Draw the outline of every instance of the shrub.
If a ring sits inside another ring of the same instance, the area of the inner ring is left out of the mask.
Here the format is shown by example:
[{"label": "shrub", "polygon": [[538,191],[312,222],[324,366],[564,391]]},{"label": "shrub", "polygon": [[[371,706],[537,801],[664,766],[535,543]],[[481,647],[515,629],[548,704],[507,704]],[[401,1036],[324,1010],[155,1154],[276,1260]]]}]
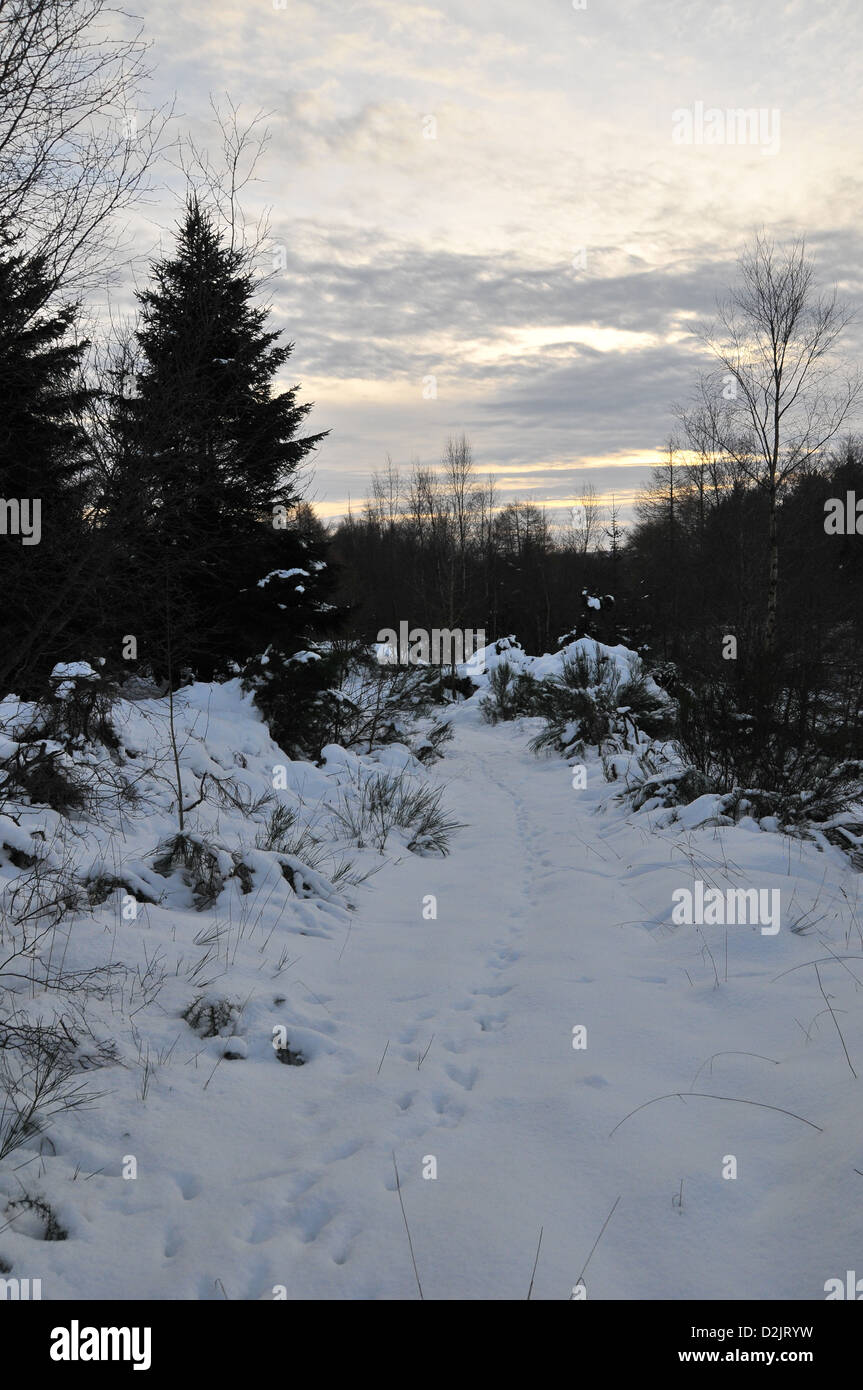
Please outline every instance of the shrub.
[{"label": "shrub", "polygon": [[110,805],[134,803],[138,798],[133,782],[123,774],[118,750],[120,745],[110,717],[115,696],[113,688],[101,683],[70,679],[55,686],[34,705],[25,707],[26,715],[21,721],[9,721],[3,729],[4,756],[0,760],[0,785],[2,792],[37,805],[46,805],[64,815],[93,814]]},{"label": "shrub", "polygon": [[161,876],[168,877],[178,868],[182,868],[184,880],[191,889],[197,909],[202,910],[212,905],[224,888],[225,878],[230,875],[232,864],[231,858],[225,851],[211,845],[198,834],[187,832],[181,832],[158,845],[152,868]]},{"label": "shrub", "polygon": [[247,663],[243,671],[243,688],[254,692],[254,699],[265,719],[272,737],[292,758],[320,760],[322,748],[330,741],[330,729],[337,718],[340,699],[338,692],[339,666],[336,657],[311,646],[290,654],[271,649]]},{"label": "shrub", "polygon": [[3,776],[3,791],[5,795],[18,797],[36,805],[46,805],[64,815],[85,810],[90,806],[91,797],[60,746],[49,746],[47,739],[40,742],[23,742],[8,756],[0,762],[0,772]]},{"label": "shrub", "polygon": [[35,1135],[47,1129],[58,1114],[90,1106],[99,1097],[74,1078],[78,1068],[68,1037],[62,1029],[38,1024],[13,1029],[8,1025],[4,1026],[0,1048],[0,1159],[21,1148]]},{"label": "shrub", "polygon": [[846,809],[861,795],[861,761],[852,754],[860,752],[863,716],[859,710],[839,708],[827,687],[824,672],[799,663],[795,666],[740,670],[735,681],[714,679],[693,688],[681,686],[678,695],[680,710],[678,745],[681,759],[703,773],[719,791],[731,793],[744,788],[770,794],[773,811],[787,823],[799,823],[805,819],[823,819]]},{"label": "shrub", "polygon": [[275,853],[279,861],[281,872],[296,893],[302,896],[309,896],[299,881],[294,865],[300,863],[319,876],[322,872],[334,889],[343,884],[358,885],[367,877],[366,873],[355,871],[354,861],[337,857],[333,852],[331,840],[316,833],[311,824],[303,824],[292,809],[280,803],[273,808],[265,825],[256,835],[256,848]]},{"label": "shrub", "polygon": [[207,995],[201,995],[196,997],[183,1013],[182,1017],[200,1038],[205,1039],[221,1036],[227,1032],[233,1034],[241,1011],[239,1003],[230,999]]},{"label": "shrub", "polygon": [[426,784],[412,784],[405,771],[375,773],[371,775],[359,774],[353,782],[351,795],[343,796],[341,804],[334,812],[335,820],[347,838],[359,848],[372,847],[384,854],[389,833],[396,827],[408,835],[407,849],[418,854],[448,855],[452,833],[463,827],[460,823],[446,816],[441,808],[443,789]]},{"label": "shrub", "polygon": [[334,646],[326,652],[305,652],[290,658],[272,656],[262,665],[260,660],[248,667],[243,684],[255,690],[255,700],[263,712],[273,739],[293,757],[308,758],[320,763],[323,748],[333,743],[370,752],[376,747],[395,742],[411,742],[411,721],[428,714],[440,696],[440,672],[432,667],[399,667],[379,663],[362,644]]},{"label": "shrub", "polygon": [[487,723],[495,724],[500,721],[509,721],[521,717],[528,717],[543,712],[539,707],[542,694],[541,683],[528,673],[515,672],[508,662],[502,661],[490,671],[488,691],[480,701],[480,710]]},{"label": "shrub", "polygon": [[470,676],[460,676],[449,670],[446,675],[440,677],[433,683],[434,695],[436,702],[442,703],[446,701],[456,702],[460,699],[465,700],[471,697],[478,687]]},{"label": "shrub", "polygon": [[36,722],[46,733],[69,749],[84,742],[94,742],[115,750],[119,748],[120,742],[112,722],[112,715],[117,693],[115,685],[101,679],[72,678],[60,681],[52,679],[49,689],[37,703]]},{"label": "shrub", "polygon": [[419,743],[412,750],[419,761],[429,764],[441,759],[443,755],[440,749],[453,738],[453,729],[450,723],[437,721],[431,727]]},{"label": "shrub", "polygon": [[557,751],[568,757],[582,754],[587,744],[599,746],[613,738],[618,749],[631,749],[639,743],[642,729],[651,736],[660,733],[670,718],[669,704],[653,692],[635,659],[627,676],[623,676],[618,665],[597,648],[592,656],[582,651],[565,659],[561,673],[542,682],[535,703],[535,712],[544,715],[546,726],[531,742],[533,752]]},{"label": "shrub", "polygon": [[19,1218],[22,1213],[29,1213],[32,1217],[30,1234],[45,1241],[60,1241],[68,1239],[68,1232],[63,1228],[50,1204],[42,1198],[25,1194],[23,1197],[14,1199],[7,1204],[4,1215],[10,1222],[15,1221],[18,1232],[24,1228]]}]

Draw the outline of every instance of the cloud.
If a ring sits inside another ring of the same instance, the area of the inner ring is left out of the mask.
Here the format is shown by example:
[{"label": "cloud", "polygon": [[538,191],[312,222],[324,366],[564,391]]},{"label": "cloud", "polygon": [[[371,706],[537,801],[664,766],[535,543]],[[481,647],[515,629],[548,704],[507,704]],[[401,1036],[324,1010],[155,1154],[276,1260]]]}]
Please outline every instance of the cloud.
[{"label": "cloud", "polygon": [[[852,0],[817,7],[800,0],[764,0],[750,7],[700,0],[667,6],[624,0],[576,9],[565,0],[446,0],[412,5],[405,0],[222,0],[204,9],[152,0],[147,16],[160,95],[176,87],[180,109],[199,134],[206,131],[207,93],[228,90],[247,110],[268,109],[273,138],[259,185],[248,191],[252,213],[271,206],[272,239],[281,267],[267,285],[275,322],[296,345],[290,367],[315,405],[314,425],[333,430],[317,454],[316,494],[329,511],[359,493],[387,452],[400,461],[435,459],[448,433],[468,429],[481,466],[498,469],[509,490],[560,498],[587,477],[632,493],[674,425],[673,404],[687,397],[704,362],[691,327],[712,312],[715,296],[733,281],[740,244],[762,225],[780,237],[807,232],[823,280],[837,280],[852,302],[861,298],[861,181],[856,172],[862,133],[860,11]],[[756,145],[674,145],[672,114],[697,102],[723,109],[762,107],[782,114],[779,152],[767,159]],[[172,214],[168,204],[150,211],[168,227]],[[436,378],[437,397],[423,395],[427,377]],[[860,329],[854,328],[848,346],[860,350]]]}]

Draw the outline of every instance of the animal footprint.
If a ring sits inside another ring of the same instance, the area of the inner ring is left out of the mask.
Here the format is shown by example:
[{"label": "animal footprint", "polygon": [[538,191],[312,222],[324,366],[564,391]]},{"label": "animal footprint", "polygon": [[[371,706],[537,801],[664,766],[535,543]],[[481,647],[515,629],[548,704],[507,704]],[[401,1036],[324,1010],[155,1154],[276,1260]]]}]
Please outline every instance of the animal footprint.
[{"label": "animal footprint", "polygon": [[336,1146],[332,1149],[324,1156],[325,1162],[329,1163],[351,1157],[363,1147],[364,1140],[348,1140]]},{"label": "animal footprint", "polygon": [[201,1188],[201,1180],[197,1175],[185,1173],[176,1173],[175,1178],[184,1200],[190,1200],[199,1195]]},{"label": "animal footprint", "polygon": [[502,949],[496,953],[496,958],[493,957],[489,964],[490,968],[500,971],[507,969],[521,957],[521,952],[511,949]]},{"label": "animal footprint", "polygon": [[444,1069],[449,1077],[465,1090],[468,1091],[472,1090],[478,1076],[478,1068],[472,1067],[465,1069],[461,1069],[451,1064],[447,1064]]},{"label": "animal footprint", "polygon": [[178,1252],[182,1245],[182,1238],[178,1227],[172,1227],[166,1235],[164,1246],[164,1256],[169,1259],[174,1257]]},{"label": "animal footprint", "polygon": [[458,1104],[445,1092],[434,1093],[431,1098],[434,1109],[441,1118],[440,1123],[444,1125],[456,1126],[464,1113],[464,1109]]},{"label": "animal footprint", "polygon": [[336,1214],[336,1209],[329,1200],[321,1196],[311,1198],[307,1201],[302,1211],[297,1213],[293,1223],[299,1227],[301,1240],[306,1244],[313,1243]]},{"label": "animal footprint", "polygon": [[492,1014],[478,1015],[475,1020],[479,1024],[481,1031],[496,1031],[505,1027],[507,1015],[502,1013]]}]

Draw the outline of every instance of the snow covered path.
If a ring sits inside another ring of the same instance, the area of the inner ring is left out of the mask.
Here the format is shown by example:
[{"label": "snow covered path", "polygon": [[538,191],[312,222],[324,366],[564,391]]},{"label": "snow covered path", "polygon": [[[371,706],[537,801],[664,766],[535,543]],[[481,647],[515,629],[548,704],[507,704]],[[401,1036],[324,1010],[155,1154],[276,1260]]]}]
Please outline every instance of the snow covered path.
[{"label": "snow covered path", "polygon": [[[649,815],[597,809],[612,790],[591,760],[586,790],[575,791],[567,763],[528,752],[529,723],[486,727],[473,707],[455,713],[455,737],[432,775],[446,782],[446,809],[463,824],[446,859],[403,854],[358,889],[358,911],[320,931],[282,923],[291,963],[269,984],[254,932],[236,937],[245,959],[244,1057],[217,1063],[179,1018],[190,991],[180,976],[159,999],[158,1066],[143,1100],[128,1072],[113,1073],[127,1089],[86,1115],[65,1117],[39,1180],[71,1238],[51,1245],[31,1239],[23,1221],[0,1237],[0,1253],[21,1277],[43,1277],[46,1297],[238,1299],[394,1299],[419,1297],[395,1179],[394,1154],[418,1272],[426,1299],[524,1299],[543,1228],[533,1299],[569,1299],[584,1269],[588,1298],[822,1298],[825,1280],[863,1266],[861,1084],[851,1074],[809,960],[827,958],[823,977],[857,1071],[863,1076],[863,965],[853,897],[858,881],[842,858],[752,827],[652,830]],[[781,888],[784,925],[775,938],[741,926],[724,928],[669,927],[672,892],[696,879]],[[187,946],[203,917],[159,908],[140,927],[148,954]],[[283,1020],[310,1060],[299,1068],[275,1064],[271,1028]],[[682,1090],[753,1101],[779,1109],[676,1095],[624,1117],[656,1098]],[[120,1169],[125,1155],[137,1158],[138,1178],[124,1182]],[[572,1047],[577,1026],[587,1029],[587,1047]],[[722,1177],[730,1155],[738,1162],[736,1179]]]},{"label": "snow covered path", "polygon": [[[801,1069],[781,1086],[773,1076],[797,1029],[786,1012],[763,1007],[768,982],[785,964],[784,947],[803,945],[802,960],[819,953],[787,933],[782,944],[743,927],[747,940],[731,943],[729,981],[720,988],[693,927],[687,941],[648,929],[670,915],[670,893],[645,880],[691,884],[691,838],[681,852],[619,820],[610,831],[590,812],[607,790],[594,763],[591,792],[575,792],[565,762],[536,759],[526,748],[525,725],[486,727],[473,718],[461,725],[444,765],[449,807],[466,825],[447,860],[403,860],[354,931],[340,968],[375,980],[369,1014],[388,1053],[373,1086],[387,1096],[367,1134],[367,1182],[393,1187],[389,1149],[395,1149],[415,1254],[426,1298],[524,1298],[540,1227],[544,1233],[533,1297],[569,1298],[614,1201],[619,1205],[584,1278],[589,1297],[812,1297],[858,1248],[847,1224],[848,1202],[860,1199],[849,1163],[837,1162],[836,1189],[815,1200],[811,1186],[832,1152],[817,1131],[783,1114],[707,1100],[666,1100],[609,1134],[632,1108],[670,1091],[700,1089],[798,1110]],[[392,1200],[378,1209],[380,1253],[369,1265],[365,1295],[406,1297],[415,1292],[406,1238],[392,1240],[401,1218]],[[856,1103],[856,1084],[830,1055],[835,1092]],[[786,852],[778,837],[738,832],[741,839],[778,857]],[[715,833],[702,832],[705,875],[715,872]],[[423,921],[422,902],[432,892],[437,898],[437,920]],[[423,1180],[420,1169],[428,1154],[437,1160],[437,1180]],[[729,1153],[740,1161],[737,1181],[721,1177]],[[574,1026],[587,1026],[587,1049],[572,1048]],[[730,1054],[692,1080],[713,1052]],[[345,1209],[358,1190],[345,1176]],[[358,1293],[346,1266],[345,1296]],[[683,1209],[672,1202],[683,1178]]]}]

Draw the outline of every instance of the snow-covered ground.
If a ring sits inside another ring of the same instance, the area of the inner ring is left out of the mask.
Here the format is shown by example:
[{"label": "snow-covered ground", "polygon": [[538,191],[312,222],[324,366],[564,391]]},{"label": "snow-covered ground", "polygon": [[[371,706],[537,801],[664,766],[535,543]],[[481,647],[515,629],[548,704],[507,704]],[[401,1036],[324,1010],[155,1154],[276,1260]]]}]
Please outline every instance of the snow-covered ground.
[{"label": "snow-covered ground", "polygon": [[[484,725],[475,699],[456,708],[445,759],[428,772],[397,747],[370,759],[332,749],[322,770],[286,760],[236,683],[184,691],[178,718],[189,802],[203,773],[239,779],[255,797],[272,788],[274,766],[287,766],[281,801],[322,826],[357,779],[384,765],[445,786],[445,807],[462,824],[447,858],[413,853],[391,835],[386,853],[343,850],[369,878],[332,889],[329,870],[286,878],[272,852],[253,847],[261,819],[210,798],[189,813],[189,828],[223,844],[225,886],[215,905],[198,911],[179,871],[166,880],[152,870],[155,845],[175,830],[169,767],[146,779],[145,805],[123,812],[122,831],[79,834],[75,861],[127,879],[99,905],[63,919],[56,946],[66,970],[118,965],[111,991],[87,1003],[95,1043],[114,1044],[114,1059],[79,1078],[101,1096],[88,1110],[71,1110],[0,1163],[0,1262],[17,1278],[40,1278],[46,1299],[418,1299],[406,1222],[425,1299],[525,1299],[542,1230],[533,1299],[569,1299],[583,1274],[588,1299],[823,1299],[826,1280],[862,1266],[863,1157],[860,1096],[863,1073],[863,956],[857,876],[840,852],[760,829],[753,820],[733,826],[664,824],[617,801],[596,757],[587,757],[587,787],[578,790],[562,758],[536,758],[526,746],[539,721]],[[672,925],[673,893],[700,880],[712,887],[779,889],[782,928]],[[122,705],[120,739],[144,764],[164,729],[164,701]],[[36,809],[5,825],[5,840],[20,856],[39,827],[59,860],[60,817]],[[237,1005],[224,1037],[200,1038],[182,1015],[198,996]],[[69,1238],[47,1242],[37,1208],[20,1206],[22,1195],[47,1203]],[[41,1001],[20,982],[19,1008],[48,1017],[58,997]],[[279,1028],[306,1065],[281,1065],[272,1041]],[[124,920],[129,884],[160,900]],[[245,844],[243,874],[231,876],[232,851]],[[19,870],[6,861],[7,892]]]}]

